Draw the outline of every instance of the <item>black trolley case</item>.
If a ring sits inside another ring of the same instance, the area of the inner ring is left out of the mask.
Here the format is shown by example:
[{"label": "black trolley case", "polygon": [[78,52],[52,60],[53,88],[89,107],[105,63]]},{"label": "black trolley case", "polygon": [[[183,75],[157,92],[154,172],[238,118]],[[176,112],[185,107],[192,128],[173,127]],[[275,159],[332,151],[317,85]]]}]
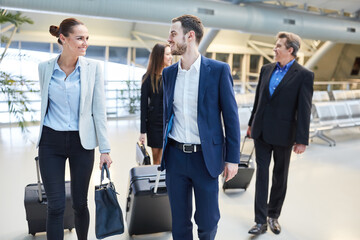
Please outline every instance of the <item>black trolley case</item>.
[{"label": "black trolley case", "polygon": [[129,183],[129,191],[126,206],[126,219],[128,230],[130,236],[135,235],[147,234],[161,232],[172,231],[172,226],[170,206],[165,183],[165,172],[158,171],[159,165],[147,165],[145,166],[141,166],[135,167],[130,170]]},{"label": "black trolley case", "polygon": [[[38,157],[35,158],[36,163],[37,173],[37,183],[32,184],[28,184],[25,188],[25,193],[24,202],[26,213],[26,218],[28,222],[28,228],[29,234],[35,235],[36,233],[41,232],[46,232],[47,204],[47,198],[44,189],[43,185],[40,180],[40,173],[39,168]],[[64,229],[68,229],[71,231],[74,226],[74,215],[72,207],[71,193],[70,188],[70,181],[65,181],[66,201],[66,206],[64,216]]]},{"label": "black trolley case", "polygon": [[238,172],[236,176],[232,179],[227,182],[225,182],[225,178],[223,176],[223,192],[227,189],[242,189],[246,190],[248,187],[250,183],[255,170],[253,161],[252,160],[252,156],[254,151],[254,147],[251,148],[251,152],[249,154],[245,154],[244,151],[244,147],[246,142],[249,142],[246,140],[250,140],[249,137],[245,136],[242,147],[240,153],[240,162],[238,166]]}]

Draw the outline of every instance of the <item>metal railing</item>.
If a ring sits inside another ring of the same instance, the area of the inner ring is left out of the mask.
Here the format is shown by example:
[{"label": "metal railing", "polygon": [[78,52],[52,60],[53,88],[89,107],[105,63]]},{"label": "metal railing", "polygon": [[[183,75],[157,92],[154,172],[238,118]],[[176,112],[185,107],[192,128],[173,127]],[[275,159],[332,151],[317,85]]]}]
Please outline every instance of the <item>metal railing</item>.
[{"label": "metal railing", "polygon": [[[108,118],[122,118],[139,115],[140,110],[141,80],[118,80],[116,81],[106,81],[105,88],[106,100],[107,114]],[[360,89],[360,79],[354,79],[356,80],[342,81],[314,82],[314,90],[325,90],[329,91],[337,89]],[[4,94],[0,99],[0,123],[11,123],[16,121],[9,112],[8,107],[8,103]],[[40,116],[40,94],[36,94],[32,93],[32,97],[28,100],[33,107],[32,117],[29,113],[29,122],[33,116],[35,120],[39,120]],[[251,92],[255,92],[257,82],[245,82],[245,93]],[[241,93],[244,87],[242,82],[235,81],[234,84],[234,89],[235,93]],[[37,83],[39,81],[32,81]]]}]

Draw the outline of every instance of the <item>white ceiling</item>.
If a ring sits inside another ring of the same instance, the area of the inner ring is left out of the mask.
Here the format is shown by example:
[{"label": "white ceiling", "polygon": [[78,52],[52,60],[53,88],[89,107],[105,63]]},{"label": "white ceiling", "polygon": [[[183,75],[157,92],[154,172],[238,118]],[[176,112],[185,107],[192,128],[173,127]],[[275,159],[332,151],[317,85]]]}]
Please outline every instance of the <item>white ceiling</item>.
[{"label": "white ceiling", "polygon": [[[304,3],[305,4],[309,7],[313,7],[317,8],[330,10],[337,11],[341,12],[342,11],[352,14],[356,13],[360,11],[360,0],[277,0],[223,0],[214,0],[217,1],[222,1],[231,2],[236,4],[241,3],[257,3],[262,2],[268,4],[273,4],[286,3],[286,5],[301,5],[298,7],[303,7]],[[214,1],[212,0],[204,0],[207,1]]]},{"label": "white ceiling", "polygon": [[[142,43],[137,40],[132,34],[133,31],[149,34],[160,38],[166,40],[168,36],[169,24],[165,24],[144,22],[138,22],[125,20],[107,19],[96,18],[84,16],[77,16],[88,26],[91,38],[93,40],[92,44],[97,45],[128,46],[144,47]],[[14,37],[15,40],[55,42],[55,38],[51,36],[48,32],[49,25],[53,24],[56,25],[63,19],[71,15],[42,13],[32,11],[28,12],[24,11],[23,15],[30,17],[34,21],[33,25],[24,24]],[[301,5],[306,3],[310,6],[331,10],[341,11],[342,10],[353,14],[360,10],[360,0],[302,0],[280,1],[240,0],[201,0],[204,1],[225,1],[238,4],[243,1],[246,4],[279,4],[279,2],[289,5],[297,4]],[[232,30],[222,30],[214,40],[210,47],[211,51],[218,51],[220,48],[227,52],[232,52],[243,51],[242,49],[248,40],[260,40],[264,42],[273,43],[274,39],[270,36],[253,35]],[[159,40],[145,37],[141,37],[149,47],[153,46],[154,42],[159,42]],[[360,19],[353,17],[354,20],[360,22]]]}]

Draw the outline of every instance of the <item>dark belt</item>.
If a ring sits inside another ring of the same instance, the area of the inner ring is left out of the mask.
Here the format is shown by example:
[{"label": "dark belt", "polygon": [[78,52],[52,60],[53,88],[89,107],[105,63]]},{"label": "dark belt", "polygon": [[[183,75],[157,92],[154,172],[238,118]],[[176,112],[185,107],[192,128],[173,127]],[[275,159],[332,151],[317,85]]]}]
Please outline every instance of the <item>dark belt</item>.
[{"label": "dark belt", "polygon": [[175,139],[168,138],[168,143],[172,146],[184,152],[185,153],[192,153],[202,151],[201,146],[200,144],[192,144],[180,143],[174,140]]}]

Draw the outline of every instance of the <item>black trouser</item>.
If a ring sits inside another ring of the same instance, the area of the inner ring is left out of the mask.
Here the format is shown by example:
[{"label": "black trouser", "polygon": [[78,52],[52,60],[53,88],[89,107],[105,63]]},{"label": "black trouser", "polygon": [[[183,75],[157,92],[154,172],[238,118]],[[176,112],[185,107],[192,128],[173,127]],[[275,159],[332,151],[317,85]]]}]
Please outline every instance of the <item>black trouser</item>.
[{"label": "black trouser", "polygon": [[94,162],[94,150],[87,150],[82,147],[78,131],[56,131],[44,125],[39,146],[39,161],[42,178],[48,202],[47,229],[47,239],[52,240],[63,239],[64,231],[64,225],[63,221],[65,206],[65,164],[67,157],[69,160],[71,178],[71,190],[75,220],[75,226],[77,235],[79,240],[87,239],[89,224],[89,212],[87,204],[87,200],[88,188]]},{"label": "black trouser", "polygon": [[[292,146],[287,147],[275,146],[267,143],[262,140],[256,139],[255,141],[256,161],[257,165],[256,176],[255,203],[255,222],[263,224],[266,223],[267,216],[274,218],[278,218],[280,215],[283,203],[286,195],[288,174]],[[271,190],[269,204],[268,201],[269,169],[272,153],[274,160],[274,164]]]}]

